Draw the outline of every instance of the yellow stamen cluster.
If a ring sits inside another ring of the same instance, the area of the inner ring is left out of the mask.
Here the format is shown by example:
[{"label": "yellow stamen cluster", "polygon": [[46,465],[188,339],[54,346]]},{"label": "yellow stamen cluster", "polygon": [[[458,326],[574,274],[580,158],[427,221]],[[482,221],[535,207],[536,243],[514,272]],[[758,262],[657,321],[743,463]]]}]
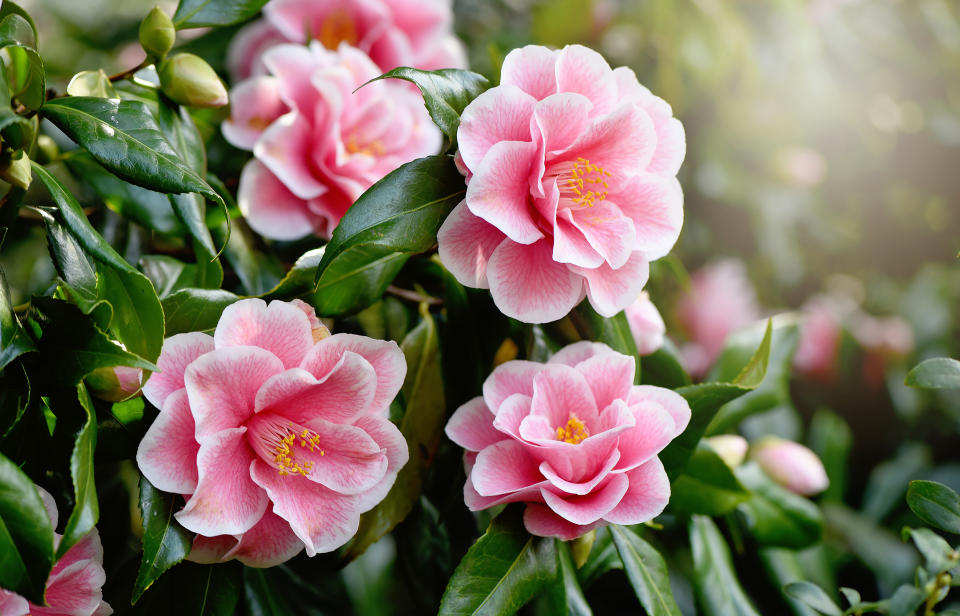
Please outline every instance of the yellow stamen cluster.
[{"label": "yellow stamen cluster", "polygon": [[571,414],[565,427],[556,427],[557,440],[559,440],[567,443],[578,444],[590,436],[589,431],[584,423],[574,415]]},{"label": "yellow stamen cluster", "polygon": [[366,144],[361,144],[357,139],[355,135],[350,135],[344,144],[346,151],[351,154],[364,154],[372,156],[381,156],[385,154],[385,149],[379,139]]},{"label": "yellow stamen cluster", "polygon": [[567,182],[567,186],[576,196],[571,200],[575,203],[593,207],[596,201],[605,200],[608,194],[608,190],[600,190],[601,186],[608,189],[610,184],[603,178],[613,175],[600,166],[592,164],[589,160],[578,157],[571,170]]},{"label": "yellow stamen cluster", "polygon": [[[275,448],[275,454],[274,458],[280,475],[299,474],[305,477],[309,475],[313,466],[313,462],[308,460],[301,463],[296,460],[294,447],[298,446],[312,452],[316,450],[319,445],[320,436],[305,429],[298,435],[293,432],[288,433],[285,437],[279,440]],[[325,451],[321,449],[319,453],[321,456],[325,455]]]},{"label": "yellow stamen cluster", "polygon": [[330,13],[320,26],[319,31],[315,33],[315,38],[328,49],[336,50],[341,42],[345,42],[349,45],[356,46],[358,41],[358,34],[356,30],[356,26],[349,12],[344,9],[336,9]]}]

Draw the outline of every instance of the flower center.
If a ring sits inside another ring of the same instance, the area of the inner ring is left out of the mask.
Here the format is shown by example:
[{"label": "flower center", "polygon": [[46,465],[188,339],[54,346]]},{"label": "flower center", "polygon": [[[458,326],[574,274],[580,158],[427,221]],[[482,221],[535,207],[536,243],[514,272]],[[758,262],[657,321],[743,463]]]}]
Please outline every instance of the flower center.
[{"label": "flower center", "polygon": [[320,26],[319,31],[315,33],[315,38],[328,49],[335,50],[342,41],[352,46],[356,46],[358,38],[355,24],[350,14],[347,10],[341,8],[335,10],[330,13]]},{"label": "flower center", "polygon": [[294,475],[309,476],[315,463],[308,459],[311,454],[325,456],[325,451],[319,446],[320,436],[312,430],[297,426],[291,422],[274,417],[258,417],[257,426],[249,426],[253,448],[266,462],[271,462],[281,475]]},{"label": "flower center", "polygon": [[561,178],[559,185],[561,192],[561,197],[565,197],[577,205],[585,207],[593,207],[596,201],[605,200],[608,194],[609,185],[606,179],[613,175],[599,165],[593,164],[587,159],[578,157],[570,169],[565,181]]},{"label": "flower center", "polygon": [[384,156],[385,150],[379,139],[368,143],[361,143],[354,134],[351,134],[343,144],[348,153],[353,154],[365,154],[371,156]]},{"label": "flower center", "polygon": [[578,418],[575,415],[571,414],[565,426],[556,428],[557,439],[567,443],[578,444],[585,439],[590,436],[589,431],[584,423]]}]

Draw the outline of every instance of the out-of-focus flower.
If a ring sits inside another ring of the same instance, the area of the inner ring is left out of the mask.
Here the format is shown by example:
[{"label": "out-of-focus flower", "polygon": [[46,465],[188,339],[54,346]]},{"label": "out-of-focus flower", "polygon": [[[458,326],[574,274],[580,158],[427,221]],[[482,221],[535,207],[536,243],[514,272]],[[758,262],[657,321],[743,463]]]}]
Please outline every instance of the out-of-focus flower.
[{"label": "out-of-focus flower", "polygon": [[730,468],[735,468],[741,465],[744,460],[749,446],[747,441],[741,435],[728,435],[727,434],[708,437],[705,441]]},{"label": "out-of-focus flower", "polygon": [[748,325],[760,317],[760,311],[753,286],[748,277],[744,264],[734,258],[707,264],[692,275],[692,289],[679,300],[678,316],[691,341],[680,350],[685,367],[690,374],[699,377],[705,375],[723,348],[727,336],[734,331]]},{"label": "out-of-focus flower", "polygon": [[842,322],[844,310],[840,304],[829,296],[815,296],[805,303],[802,309],[803,317],[800,332],[800,339],[793,363],[798,372],[808,377],[820,380],[830,380],[835,375],[843,329]]},{"label": "out-of-focus flower", "polygon": [[403,382],[407,364],[396,343],[342,333],[315,340],[316,324],[301,304],[250,299],[233,303],[223,313],[213,336],[201,333],[180,334],[166,339],[158,364],[162,371],[152,375],[144,387],[144,396],[161,411],[139,446],[137,460],[142,473],[160,490],[186,495],[186,506],[175,515],[184,527],[198,534],[189,557],[199,562],[217,562],[235,558],[250,566],[271,566],[285,561],[306,548],[308,555],[335,550],[356,534],[360,515],[382,501],[408,457],[406,441],[387,417],[389,405]]},{"label": "out-of-focus flower", "polygon": [[531,534],[572,539],[606,523],[635,524],[650,520],[663,510],[669,499],[670,485],[657,453],[684,430],[690,418],[690,407],[680,395],[663,388],[633,385],[634,358],[620,354],[599,343],[579,342],[562,349],[546,364],[518,360],[500,364],[484,382],[483,394],[459,407],[446,426],[446,435],[464,449],[468,477],[464,490],[466,505],[475,511],[510,502],[526,502],[524,524]]},{"label": "out-of-focus flower", "polygon": [[908,355],[913,351],[915,342],[913,331],[910,326],[905,320],[898,316],[876,317],[861,313],[856,319],[852,326],[852,332],[857,341],[865,350],[876,353],[884,357],[902,357]]},{"label": "out-of-focus flower", "polygon": [[814,452],[801,444],[774,436],[767,436],[754,443],[750,451],[750,458],[758,464],[770,478],[796,494],[811,496],[824,491],[830,484],[822,462]]},{"label": "out-of-focus flower", "polygon": [[530,46],[511,51],[503,62],[500,85],[481,94],[464,111],[458,133],[459,155],[469,178],[466,200],[455,208],[437,234],[442,263],[466,286],[489,289],[500,312],[526,322],[546,322],[561,318],[586,296],[599,314],[610,316],[626,308],[639,294],[649,274],[649,261],[665,256],[676,241],[683,221],[682,192],[675,176],[685,154],[684,130],[667,103],[642,86],[628,67],[612,69],[598,53],[578,45],[559,50]]},{"label": "out-of-focus flower", "polygon": [[665,324],[657,308],[650,300],[647,292],[642,292],[638,298],[624,310],[639,354],[644,355],[651,354],[663,346],[666,329]]},{"label": "out-of-focus flower", "polygon": [[222,126],[224,136],[232,145],[253,151],[255,159],[248,163],[241,174],[238,196],[238,205],[252,228],[266,237],[289,241],[313,232],[327,238],[350,205],[372,184],[402,164],[437,151],[441,143],[441,134],[431,121],[417,92],[394,80],[378,81],[359,88],[382,72],[363,52],[344,44],[334,52],[313,41],[309,46],[287,44],[272,47],[263,58],[271,74],[256,76],[237,85],[232,92],[231,116]]},{"label": "out-of-focus flower", "polygon": [[[4,616],[105,616],[113,613],[112,607],[102,599],[102,587],[106,578],[103,566],[103,551],[98,532],[95,527],[64,554],[54,565],[46,581],[45,598],[48,606],[37,606],[15,593],[0,588],[0,613]],[[36,486],[46,508],[53,527],[57,526],[58,512],[53,497],[43,488]],[[54,532],[55,545],[59,546],[62,536]]]},{"label": "out-of-focus flower", "polygon": [[243,28],[233,40],[228,51],[228,66],[235,81],[266,72],[262,58],[265,51],[274,45],[286,42],[302,44],[314,40],[329,49],[337,49],[342,42],[366,52],[380,69],[379,74],[400,66],[409,66],[426,70],[445,68],[464,68],[466,64],[465,49],[452,32],[453,17],[450,0],[272,0],[263,8],[264,18]]},{"label": "out-of-focus flower", "polygon": [[125,366],[113,366],[115,367],[100,368],[94,371],[85,378],[85,382],[93,396],[99,399],[112,402],[121,401],[131,397],[141,389],[143,374],[142,369]]}]

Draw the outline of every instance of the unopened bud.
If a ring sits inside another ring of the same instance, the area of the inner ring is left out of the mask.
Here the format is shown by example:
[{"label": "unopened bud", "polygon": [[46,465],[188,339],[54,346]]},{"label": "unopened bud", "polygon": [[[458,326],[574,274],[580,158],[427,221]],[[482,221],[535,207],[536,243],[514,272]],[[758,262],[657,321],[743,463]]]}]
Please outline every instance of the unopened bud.
[{"label": "unopened bud", "polygon": [[742,436],[736,435],[717,435],[706,439],[707,443],[730,468],[734,469],[741,465],[745,458],[748,447],[748,442]]},{"label": "unopened bud", "polygon": [[98,368],[85,378],[86,384],[92,396],[105,401],[114,402],[122,401],[135,395],[141,388],[143,373],[141,369],[124,366],[113,366],[115,367]]},{"label": "unopened bud", "polygon": [[0,157],[0,178],[12,185],[20,188],[26,190],[29,186],[32,180],[32,171],[29,157],[23,151],[7,156]]},{"label": "unopened bud", "polygon": [[571,540],[569,544],[574,562],[577,568],[582,568],[588,558],[596,539],[596,531],[595,529],[575,539]]},{"label": "unopened bud", "polygon": [[148,55],[161,59],[171,50],[175,42],[176,32],[173,21],[156,5],[141,22],[139,30],[139,38],[141,45]]},{"label": "unopened bud", "polygon": [[59,148],[55,141],[48,135],[42,134],[37,137],[36,145],[37,163],[44,165],[56,160],[59,156]]},{"label": "unopened bud", "polygon": [[755,443],[750,452],[751,459],[757,462],[769,477],[792,492],[805,496],[810,496],[820,493],[828,487],[829,481],[822,462],[813,451],[802,445],[779,437],[768,436]]},{"label": "unopened bud", "polygon": [[175,102],[183,105],[195,107],[219,107],[228,104],[228,96],[226,88],[216,73],[205,60],[193,54],[187,53],[177,53],[161,64],[158,71],[162,91]]}]

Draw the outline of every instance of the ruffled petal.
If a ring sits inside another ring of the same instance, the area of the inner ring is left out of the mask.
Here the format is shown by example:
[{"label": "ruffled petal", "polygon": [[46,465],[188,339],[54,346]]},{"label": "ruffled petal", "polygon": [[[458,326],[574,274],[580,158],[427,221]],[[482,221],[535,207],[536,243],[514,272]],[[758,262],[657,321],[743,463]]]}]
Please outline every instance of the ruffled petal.
[{"label": "ruffled petal", "polygon": [[268,125],[291,109],[281,99],[277,79],[266,75],[260,75],[241,82],[230,90],[231,116],[220,126],[226,140],[237,148],[251,150]]},{"label": "ruffled petal", "polygon": [[538,461],[529,454],[525,445],[512,440],[503,440],[480,451],[470,475],[474,487],[481,496],[494,496],[507,494],[528,488],[545,480],[538,470]]},{"label": "ruffled petal", "polygon": [[464,164],[472,171],[476,172],[487,153],[498,142],[506,141],[531,142],[530,124],[536,100],[518,88],[507,85],[488,90],[473,100],[463,112],[457,134],[459,151]]},{"label": "ruffled petal", "polygon": [[460,446],[469,451],[479,451],[503,439],[505,435],[493,427],[495,417],[485,402],[483,397],[476,397],[460,406],[454,413],[446,425],[445,430],[447,437]]},{"label": "ruffled petal", "polygon": [[581,495],[570,495],[558,493],[549,488],[542,488],[542,492],[546,505],[552,510],[563,518],[575,524],[582,525],[594,523],[613,510],[621,501],[628,488],[630,482],[624,474],[609,475],[609,479],[602,486],[587,494]]},{"label": "ruffled petal", "polygon": [[488,407],[496,415],[505,400],[514,394],[521,394],[532,398],[533,392],[533,384],[535,376],[543,369],[543,365],[537,362],[522,360],[512,360],[497,366],[484,382],[482,387],[483,397]]},{"label": "ruffled petal", "polygon": [[580,300],[583,287],[582,278],[571,271],[566,265],[557,263],[552,259],[552,249],[548,241],[544,240],[530,245],[519,244],[512,241],[505,241],[495,250],[488,263],[487,274],[492,297],[499,310],[507,316],[529,323],[542,323],[557,320],[566,315]]},{"label": "ruffled petal", "polygon": [[528,532],[534,535],[544,537],[556,537],[562,540],[570,540],[575,539],[594,529],[599,524],[579,525],[575,524],[561,517],[548,507],[540,504],[528,504],[525,510],[523,519],[524,525]]},{"label": "ruffled petal", "polygon": [[287,302],[277,300],[271,301],[269,305],[261,299],[254,298],[238,301],[224,309],[217,326],[214,336],[216,347],[221,348],[241,346],[253,346],[268,350],[282,361],[286,369],[298,366],[307,352],[314,344],[309,320],[303,311]]},{"label": "ruffled petal", "polygon": [[314,232],[319,223],[306,201],[296,196],[264,165],[256,160],[251,160],[242,169],[238,191],[238,206],[245,219],[252,229],[265,237],[278,240],[290,240],[297,239]]},{"label": "ruffled petal", "polygon": [[461,284],[473,288],[488,288],[486,271],[489,258],[506,236],[492,225],[471,213],[465,202],[461,202],[446,218],[437,235],[439,256],[444,265]]},{"label": "ruffled petal", "polygon": [[192,494],[197,487],[198,473],[196,460],[200,446],[195,437],[195,424],[185,389],[180,389],[167,397],[163,409],[150,427],[138,446],[136,457],[138,466],[143,474],[158,490],[179,494]]},{"label": "ruffled petal", "polygon": [[665,179],[651,173],[644,173],[632,179],[623,191],[612,197],[624,215],[632,220],[635,233],[635,247],[643,253],[649,261],[664,257],[672,248],[678,239],[683,222],[683,193],[675,177]]},{"label": "ruffled petal", "polygon": [[207,334],[195,332],[174,335],[165,339],[157,365],[161,371],[152,373],[142,391],[149,402],[159,409],[163,407],[166,397],[172,393],[184,387],[184,374],[188,366],[200,356],[215,349],[214,339]]},{"label": "ruffled petal", "polygon": [[611,523],[625,525],[639,524],[653,519],[665,509],[670,497],[670,484],[663,466],[658,458],[654,458],[645,464],[630,471],[625,474],[629,482],[629,487],[615,508],[604,515],[603,519]]},{"label": "ruffled petal", "polygon": [[555,66],[559,52],[539,45],[530,45],[510,51],[504,59],[501,69],[501,85],[507,84],[517,86],[537,100],[541,100],[552,94],[558,92]]},{"label": "ruffled petal", "polygon": [[623,266],[615,270],[605,264],[595,269],[587,269],[570,266],[572,270],[581,275],[586,280],[587,294],[594,309],[603,316],[611,317],[628,307],[642,290],[649,276],[649,263],[640,251],[635,251]]},{"label": "ruffled petal", "polygon": [[471,212],[489,223],[515,242],[523,244],[530,244],[543,237],[531,210],[528,205],[531,167],[535,159],[536,147],[532,142],[500,141],[491,146],[482,162],[471,170],[474,174],[467,188],[466,203]]}]

